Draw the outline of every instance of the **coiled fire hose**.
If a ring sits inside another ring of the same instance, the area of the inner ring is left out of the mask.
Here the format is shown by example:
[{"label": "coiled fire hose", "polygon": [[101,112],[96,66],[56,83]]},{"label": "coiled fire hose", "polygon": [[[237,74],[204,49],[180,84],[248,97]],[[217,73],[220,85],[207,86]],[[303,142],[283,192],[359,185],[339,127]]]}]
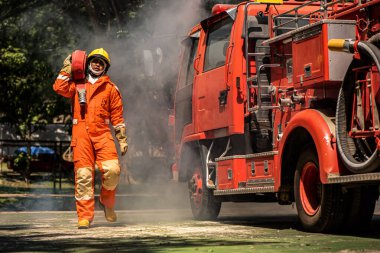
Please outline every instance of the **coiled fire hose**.
[{"label": "coiled fire hose", "polygon": [[[331,39],[328,44],[329,49],[337,51],[343,51],[352,53],[356,52],[360,55],[360,59],[354,59],[350,65],[347,71],[340,89],[337,103],[336,114],[336,135],[338,152],[345,167],[353,173],[366,173],[371,172],[379,168],[380,164],[379,152],[377,148],[377,143],[372,149],[372,154],[362,154],[358,156],[357,151],[361,149],[355,144],[355,140],[348,135],[348,129],[347,120],[352,120],[347,117],[352,115],[352,102],[355,86],[355,73],[353,69],[374,63],[380,72],[380,49],[371,43],[366,41],[358,41],[339,39]],[[373,113],[377,113],[376,109]]]}]

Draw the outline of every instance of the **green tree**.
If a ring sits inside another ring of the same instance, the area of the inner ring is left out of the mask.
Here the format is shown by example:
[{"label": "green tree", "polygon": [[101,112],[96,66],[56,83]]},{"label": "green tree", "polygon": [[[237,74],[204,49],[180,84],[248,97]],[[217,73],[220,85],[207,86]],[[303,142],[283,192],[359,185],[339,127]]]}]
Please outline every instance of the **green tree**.
[{"label": "green tree", "polygon": [[[1,37],[0,44],[0,68],[2,72],[0,79],[0,122],[9,124],[15,128],[23,140],[29,141],[33,132],[44,127],[56,115],[63,113],[69,113],[69,106],[58,97],[54,95],[51,86],[56,71],[52,67],[57,57],[56,51],[73,42],[72,37],[59,35],[66,21],[62,19],[48,20],[56,9],[54,5],[47,3],[49,1],[31,1],[25,4],[20,1],[0,1],[0,8],[0,33]],[[28,144],[28,157],[30,157],[30,148]],[[25,170],[29,170],[29,160]]]},{"label": "green tree", "polygon": [[63,54],[68,54],[76,42],[76,37],[80,32],[67,29],[75,22],[69,15],[65,15],[64,3],[56,1],[0,1],[0,32],[1,36],[0,47],[0,65],[2,72],[0,79],[1,88],[0,93],[0,121],[14,125],[24,140],[29,140],[32,133],[45,125],[55,116],[62,113],[69,113],[68,103],[63,102],[63,99],[53,93],[51,86],[57,71],[55,66],[59,66],[58,62],[62,60]]}]

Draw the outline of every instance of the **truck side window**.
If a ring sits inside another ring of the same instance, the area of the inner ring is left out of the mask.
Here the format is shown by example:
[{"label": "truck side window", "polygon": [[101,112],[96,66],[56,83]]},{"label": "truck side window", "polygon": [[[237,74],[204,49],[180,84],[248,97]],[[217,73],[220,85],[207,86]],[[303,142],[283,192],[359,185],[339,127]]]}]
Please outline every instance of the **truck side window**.
[{"label": "truck side window", "polygon": [[226,51],[228,47],[230,38],[230,34],[233,22],[232,18],[227,18],[213,25],[209,29],[207,39],[205,59],[204,66],[204,71],[208,71],[215,68],[225,65],[226,55]]},{"label": "truck side window", "polygon": [[199,38],[195,37],[187,40],[183,43],[184,45],[182,63],[180,75],[179,86],[178,88],[182,88],[193,83],[194,73],[194,60],[197,54],[196,54],[198,46]]},{"label": "truck side window", "polygon": [[196,54],[198,46],[199,38],[195,38],[194,37],[193,42],[190,52],[189,63],[187,66],[186,86],[193,83],[194,75],[194,61],[197,54]]}]

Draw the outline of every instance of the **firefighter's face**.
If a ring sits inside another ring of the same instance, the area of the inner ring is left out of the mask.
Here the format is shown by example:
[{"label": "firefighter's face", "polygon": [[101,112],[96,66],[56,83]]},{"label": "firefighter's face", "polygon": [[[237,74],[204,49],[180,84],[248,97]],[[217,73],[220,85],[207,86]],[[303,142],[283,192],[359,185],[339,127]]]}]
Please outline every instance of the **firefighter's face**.
[{"label": "firefighter's face", "polygon": [[95,71],[103,71],[105,68],[106,63],[102,59],[98,58],[93,58],[95,59],[91,60],[90,65],[91,63],[91,68]]}]

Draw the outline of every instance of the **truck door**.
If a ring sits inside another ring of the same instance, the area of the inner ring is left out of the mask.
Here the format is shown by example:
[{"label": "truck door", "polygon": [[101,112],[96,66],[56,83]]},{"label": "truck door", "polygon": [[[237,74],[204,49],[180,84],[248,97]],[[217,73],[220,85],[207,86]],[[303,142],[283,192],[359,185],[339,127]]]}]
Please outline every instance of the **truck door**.
[{"label": "truck door", "polygon": [[[198,31],[187,38],[182,42],[183,46],[182,63],[181,63],[177,89],[175,97],[175,137],[176,143],[180,142],[183,130],[186,125],[193,123],[192,110],[193,83],[194,77],[194,60],[196,55],[199,42],[199,36],[200,32]],[[192,128],[192,133],[194,130]]]},{"label": "truck door", "polygon": [[202,50],[199,67],[204,71],[199,72],[195,77],[197,105],[197,127],[199,132],[223,128],[227,128],[229,120],[228,113],[231,107],[229,106],[227,85],[226,80],[226,56],[230,42],[230,36],[233,20],[228,16],[208,26],[206,32],[205,42],[201,45],[200,50]]}]

